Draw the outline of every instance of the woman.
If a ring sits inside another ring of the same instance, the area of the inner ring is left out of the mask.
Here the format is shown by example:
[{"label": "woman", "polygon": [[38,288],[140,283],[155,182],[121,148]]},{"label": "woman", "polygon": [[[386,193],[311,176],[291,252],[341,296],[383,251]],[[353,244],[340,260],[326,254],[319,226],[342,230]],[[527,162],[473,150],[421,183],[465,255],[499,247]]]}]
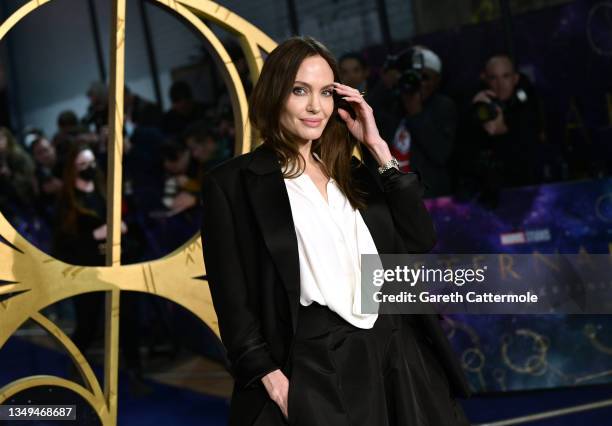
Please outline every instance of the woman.
[{"label": "woman", "polygon": [[[63,177],[63,183],[57,210],[58,214],[54,242],[54,256],[63,261],[73,265],[94,266],[105,266],[105,246],[107,235],[105,189],[101,172],[97,167],[95,155],[88,144],[80,144],[73,147],[67,157]],[[90,292],[76,296],[74,300],[76,325],[71,339],[84,354],[90,348],[96,339],[100,321],[104,314],[104,294],[97,292]],[[121,309],[123,321],[121,320],[120,341],[124,354],[132,387],[140,385],[135,381],[141,375],[141,366],[139,354],[139,338],[137,310],[137,296],[128,291],[121,296]],[[121,226],[122,233],[127,233],[127,226],[122,221]]]},{"label": "woman", "polygon": [[81,144],[74,147],[68,155],[63,173],[63,184],[59,199],[55,243],[55,255],[62,260],[76,265],[101,266],[105,265],[105,254],[104,245],[106,237],[106,208],[105,191],[101,174],[96,164],[96,159],[92,150],[87,144]]},{"label": "woman", "polygon": [[[372,111],[357,90],[338,83],[338,67],[328,50],[314,39],[296,37],[283,42],[268,57],[250,99],[249,117],[264,143],[254,151],[223,163],[206,176],[203,186],[203,251],[211,293],[235,383],[230,411],[229,425],[398,425],[453,425],[467,424],[450,392],[464,396],[468,391],[462,374],[435,316],[360,315],[352,297],[359,282],[359,254],[425,252],[433,247],[435,238],[432,223],[420,198],[421,188],[416,174],[401,174],[377,130]],[[359,141],[380,167],[378,171],[369,169],[350,155]],[[342,109],[334,101],[334,93],[346,103]]]}]

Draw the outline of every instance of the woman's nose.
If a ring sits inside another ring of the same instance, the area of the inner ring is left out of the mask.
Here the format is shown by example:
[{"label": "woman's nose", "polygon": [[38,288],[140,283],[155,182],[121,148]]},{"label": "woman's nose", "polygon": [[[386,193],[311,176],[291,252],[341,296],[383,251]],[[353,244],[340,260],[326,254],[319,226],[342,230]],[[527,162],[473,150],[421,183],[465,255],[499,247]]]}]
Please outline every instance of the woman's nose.
[{"label": "woman's nose", "polygon": [[309,103],[307,107],[307,111],[314,113],[318,113],[321,109],[320,104],[320,100],[318,96],[314,95],[309,98]]}]

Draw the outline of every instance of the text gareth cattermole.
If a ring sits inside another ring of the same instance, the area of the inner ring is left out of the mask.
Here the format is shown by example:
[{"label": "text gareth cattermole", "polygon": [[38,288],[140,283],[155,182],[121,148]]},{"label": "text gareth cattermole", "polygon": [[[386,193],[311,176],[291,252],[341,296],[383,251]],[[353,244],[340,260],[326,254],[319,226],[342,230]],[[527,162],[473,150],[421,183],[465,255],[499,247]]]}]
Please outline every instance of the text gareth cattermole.
[{"label": "text gareth cattermole", "polygon": [[395,269],[375,269],[373,272],[373,284],[378,287],[382,286],[386,282],[396,282],[409,284],[412,288],[417,282],[432,283],[451,283],[461,287],[466,283],[476,282],[481,283],[485,278],[484,273],[487,267],[474,269],[469,268],[465,269],[455,269],[447,268],[443,269],[437,268],[436,269],[421,267],[416,269],[405,266],[396,266]]}]

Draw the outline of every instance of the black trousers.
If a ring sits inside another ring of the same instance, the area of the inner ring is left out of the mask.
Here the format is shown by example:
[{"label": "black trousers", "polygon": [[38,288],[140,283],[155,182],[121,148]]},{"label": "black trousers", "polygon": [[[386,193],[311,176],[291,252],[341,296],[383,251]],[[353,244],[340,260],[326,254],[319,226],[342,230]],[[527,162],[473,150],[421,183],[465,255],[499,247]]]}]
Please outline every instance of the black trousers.
[{"label": "black trousers", "polygon": [[[448,383],[444,372],[430,348],[426,338],[407,319],[394,315],[380,315],[372,329],[362,329],[354,326],[326,307],[313,302],[310,306],[300,308],[289,373],[288,422],[291,426],[459,426],[470,425],[457,402],[450,395]],[[272,402],[255,424],[276,425],[287,424],[276,404]]]}]

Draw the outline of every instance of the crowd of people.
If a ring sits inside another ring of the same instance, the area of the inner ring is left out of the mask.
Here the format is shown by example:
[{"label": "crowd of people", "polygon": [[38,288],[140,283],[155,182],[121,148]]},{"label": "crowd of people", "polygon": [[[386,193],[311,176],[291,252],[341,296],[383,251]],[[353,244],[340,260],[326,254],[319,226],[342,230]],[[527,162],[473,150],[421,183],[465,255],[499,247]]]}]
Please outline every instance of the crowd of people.
[{"label": "crowd of people", "polygon": [[[103,248],[106,237],[106,198],[104,173],[107,161],[108,122],[108,91],[104,83],[93,83],[87,92],[89,106],[81,117],[74,111],[64,111],[57,117],[57,132],[50,137],[35,128],[26,130],[20,142],[7,127],[0,128],[0,209],[11,223],[27,218],[39,220],[37,225],[50,231],[32,241],[65,261],[76,264],[97,265],[104,264]],[[151,225],[150,221],[176,217],[189,218],[189,211],[197,207],[200,180],[204,170],[233,155],[234,138],[231,113],[219,117],[216,105],[204,105],[193,98],[190,86],[181,80],[170,88],[171,108],[164,112],[154,103],[125,88],[124,165],[124,233],[132,232],[128,222],[135,224],[134,230]],[[125,239],[129,246],[124,255],[133,260],[142,260],[143,256],[155,256],[161,253],[139,253],[134,249],[147,235]],[[196,214],[192,214],[191,234],[197,230]],[[73,250],[77,246],[89,249]]]},{"label": "crowd of people", "polygon": [[[76,265],[101,266],[105,264],[105,245],[107,236],[105,175],[109,134],[108,121],[108,88],[102,83],[96,82],[88,90],[89,106],[82,116],[73,111],[62,111],[57,118],[57,131],[50,137],[37,129],[27,129],[20,141],[7,127],[0,127],[0,212],[31,242],[60,260]],[[190,85],[178,80],[170,88],[171,109],[164,112],[154,103],[125,88],[122,214],[122,263],[131,263],[159,257],[178,247],[196,233],[200,226],[199,195],[201,178],[206,170],[233,155],[234,137],[232,116],[217,105],[204,105],[193,98]],[[62,304],[53,307],[49,313],[55,319],[73,318],[72,340],[86,354],[100,335],[105,295],[98,293],[86,293],[73,298],[71,309]],[[138,326],[143,307],[137,294],[128,292],[122,296],[121,349],[131,384],[142,390],[140,353],[141,331]]]},{"label": "crowd of people", "polygon": [[[541,106],[533,86],[525,75],[519,73],[512,58],[504,54],[493,55],[484,62],[480,80],[481,89],[470,96],[469,102],[459,102],[441,92],[443,61],[435,52],[423,46],[416,46],[389,57],[376,75],[360,52],[350,52],[338,58],[343,83],[360,90],[373,108],[380,131],[403,170],[419,173],[425,185],[425,197],[455,195],[472,197],[494,209],[500,189],[540,183],[543,168],[535,154],[537,146],[545,140]],[[170,88],[171,107],[165,112],[155,103],[125,88],[124,115],[122,261],[128,263],[157,258],[177,248],[200,229],[200,181],[206,171],[234,155],[234,122],[227,95],[220,97],[217,104],[207,106],[194,98],[191,87],[185,81],[176,81]],[[0,127],[0,212],[30,241],[59,259],[75,265],[104,265],[107,232],[105,176],[109,133],[108,120],[108,87],[97,81],[86,92],[90,104],[84,112],[62,111],[57,118],[57,130],[53,136],[36,129],[27,129],[18,137],[8,127]],[[100,316],[104,298],[91,294],[75,298],[76,327],[73,337],[78,346],[85,351],[92,343],[98,325],[89,318]],[[122,345],[130,372],[140,372],[137,319],[123,322]],[[134,314],[135,299],[126,296],[122,300],[127,315]],[[241,76],[248,83],[248,69],[243,62]],[[248,94],[252,85],[246,84]]]},{"label": "crowd of people", "polygon": [[[533,86],[527,77],[518,71],[512,58],[504,54],[493,55],[484,62],[479,80],[481,89],[471,95],[468,102],[457,101],[442,92],[443,60],[429,48],[417,45],[388,57],[375,75],[362,54],[353,51],[338,58],[342,81],[363,92],[374,111],[381,132],[404,171],[418,171],[426,187],[425,197],[455,195],[473,197],[494,209],[500,189],[542,182],[543,165],[538,163],[537,148],[546,139],[540,102]],[[125,258],[134,261],[156,257],[177,247],[197,230],[199,182],[205,170],[233,155],[234,138],[233,117],[227,96],[219,96],[217,105],[206,105],[195,99],[188,83],[177,80],[170,89],[171,108],[165,112],[155,103],[125,88],[124,165],[124,206]],[[28,228],[28,218],[38,218],[43,226],[22,230],[43,248],[72,263],[103,264],[103,249],[94,254],[93,246],[103,247],[106,234],[104,176],[107,158],[108,122],[108,89],[104,83],[95,82],[86,91],[90,104],[85,112],[64,111],[57,117],[57,132],[51,137],[36,129],[27,129],[19,140],[8,128],[0,128],[0,210],[11,220]],[[91,252],[66,248],[70,233],[92,239],[87,244]],[[248,68],[243,66],[244,79],[249,83]]]},{"label": "crowd of people", "polygon": [[[359,52],[348,52],[338,59],[343,82],[362,91],[373,108],[379,128],[403,171],[418,171],[426,187],[425,198],[453,195],[475,199],[494,209],[501,189],[540,183],[551,179],[537,154],[538,147],[546,141],[541,104],[533,85],[527,76],[520,73],[510,55],[496,54],[484,60],[481,76],[473,76],[480,86],[465,102],[443,93],[443,60],[429,48],[417,45],[386,57],[385,63],[374,69]],[[234,123],[228,96],[217,97],[217,104],[207,105],[195,99],[188,83],[177,80],[170,88],[171,107],[165,112],[155,103],[125,88],[124,165],[124,207],[125,258],[134,261],[157,257],[177,247],[197,230],[199,183],[204,171],[233,155]],[[28,129],[18,138],[7,128],[0,128],[0,208],[4,215],[43,248],[72,263],[102,264],[102,249],[97,253],[71,250],[65,244],[70,234],[89,236],[88,247],[103,246],[106,235],[104,173],[107,161],[108,119],[108,89],[103,82],[95,82],[86,91],[90,106],[84,112],[64,111],[57,117],[57,132],[51,137],[36,129]],[[252,86],[244,58],[235,53],[248,94]],[[97,217],[97,221],[86,220],[86,226],[75,217]],[[39,219],[42,226],[29,226],[32,218]]]},{"label": "crowd of people", "polygon": [[424,46],[415,46],[387,59],[377,83],[370,85],[368,65],[358,53],[350,53],[340,57],[340,68],[346,81],[354,87],[365,90],[369,103],[373,106],[383,138],[389,143],[403,170],[419,172],[426,186],[425,197],[435,197],[454,194],[474,196],[494,208],[500,189],[540,183],[541,173],[535,152],[538,144],[545,140],[540,103],[532,86],[525,75],[519,73],[511,56],[497,53],[486,60],[480,79],[481,89],[472,95],[470,102],[457,102],[440,91],[443,62],[437,54]]}]

